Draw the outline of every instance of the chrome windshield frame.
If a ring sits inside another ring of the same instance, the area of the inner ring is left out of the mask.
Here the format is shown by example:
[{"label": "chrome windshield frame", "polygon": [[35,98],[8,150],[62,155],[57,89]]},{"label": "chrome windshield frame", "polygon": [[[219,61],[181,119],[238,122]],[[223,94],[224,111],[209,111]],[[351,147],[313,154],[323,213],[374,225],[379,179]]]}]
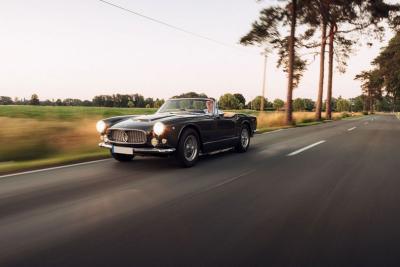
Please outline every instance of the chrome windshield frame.
[{"label": "chrome windshield frame", "polygon": [[[169,113],[167,112],[160,112],[165,105],[166,105],[168,101],[173,101],[190,100],[195,100],[208,102],[206,101],[212,101],[213,103],[213,113],[210,115],[215,116],[219,115],[218,114],[218,110],[217,103],[214,99],[210,98],[172,98],[165,101],[165,102],[156,112],[156,114],[165,113]],[[198,113],[201,114],[203,113]]]}]

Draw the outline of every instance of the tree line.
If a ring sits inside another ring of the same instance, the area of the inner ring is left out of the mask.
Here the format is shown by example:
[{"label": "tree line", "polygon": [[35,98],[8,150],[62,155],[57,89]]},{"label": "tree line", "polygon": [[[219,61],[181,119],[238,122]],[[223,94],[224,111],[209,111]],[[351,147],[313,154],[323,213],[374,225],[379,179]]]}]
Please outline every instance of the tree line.
[{"label": "tree line", "polygon": [[[130,95],[126,94],[102,95],[95,96],[91,101],[71,98],[52,100],[47,100],[41,101],[37,94],[33,94],[30,99],[15,99],[5,96],[0,96],[0,105],[31,105],[54,106],[79,106],[108,107],[137,108],[159,108],[165,101],[161,99],[146,98],[139,94],[134,94]],[[242,93],[227,93],[217,99],[219,107],[224,110],[238,110],[242,109],[259,110],[264,100],[264,111],[285,111],[285,101],[279,98],[272,101],[258,96],[248,102]],[[370,101],[367,95],[362,95],[355,98],[345,99],[341,97],[331,99],[331,105],[332,111],[343,112],[358,112],[363,111]],[[293,111],[302,111],[311,112],[316,110],[316,102],[311,99],[303,98],[297,98],[293,100]],[[391,97],[387,96],[375,100],[375,110],[380,111],[391,111],[392,108]],[[205,93],[187,92],[172,98],[209,98]],[[325,111],[326,103],[323,104],[322,111]]]},{"label": "tree line", "polygon": [[[346,62],[352,52],[354,46],[369,38],[382,39],[387,27],[397,30],[400,25],[400,5],[386,2],[381,0],[282,0],[283,4],[277,4],[264,9],[260,13],[259,19],[253,23],[250,31],[239,40],[242,45],[257,45],[263,47],[266,53],[276,51],[279,56],[277,65],[282,68],[287,74],[288,79],[286,105],[286,124],[293,124],[292,114],[294,106],[293,95],[293,89],[297,87],[303,74],[307,67],[308,61],[305,55],[310,54],[314,56],[319,56],[320,65],[318,82],[316,86],[316,100],[315,114],[317,121],[322,118],[321,113],[325,106],[326,118],[330,119],[333,109],[332,102],[334,67],[335,62],[340,71],[344,72],[346,68]],[[327,97],[324,105],[323,98],[324,88],[326,52],[328,52],[328,66]],[[308,53],[300,53],[308,50],[312,51]],[[370,45],[370,42],[366,41],[365,45]]]},{"label": "tree line", "polygon": [[388,45],[382,49],[380,53],[372,62],[373,68],[367,71],[363,71],[354,78],[362,81],[362,86],[363,94],[366,100],[365,103],[365,110],[372,112],[381,108],[383,102],[392,111],[400,111],[400,67],[400,32],[397,32],[395,36],[390,40]]},{"label": "tree line", "polygon": [[107,107],[127,107],[134,108],[132,107],[143,108],[159,108],[164,102],[164,100],[158,98],[154,99],[150,97],[146,98],[139,94],[123,94],[103,95],[99,95],[95,96],[92,100],[82,100],[74,98],[70,98],[53,100],[40,100],[38,94],[33,94],[30,99],[21,99],[17,98],[13,99],[7,96],[0,96],[0,105],[31,105],[54,106],[84,106]]}]

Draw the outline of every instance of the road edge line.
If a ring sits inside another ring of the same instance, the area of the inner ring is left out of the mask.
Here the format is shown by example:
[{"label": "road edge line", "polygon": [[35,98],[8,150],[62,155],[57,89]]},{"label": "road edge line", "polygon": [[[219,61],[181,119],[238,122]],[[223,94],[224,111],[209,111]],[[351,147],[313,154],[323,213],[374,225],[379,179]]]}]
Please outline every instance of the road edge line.
[{"label": "road edge line", "polygon": [[6,178],[9,177],[18,176],[28,174],[37,173],[41,172],[54,170],[72,167],[86,165],[100,162],[112,160],[108,158],[109,159],[103,159],[91,161],[89,161],[78,163],[66,165],[51,167],[40,169],[28,171],[21,172],[8,174],[4,175],[0,175],[0,179]]}]

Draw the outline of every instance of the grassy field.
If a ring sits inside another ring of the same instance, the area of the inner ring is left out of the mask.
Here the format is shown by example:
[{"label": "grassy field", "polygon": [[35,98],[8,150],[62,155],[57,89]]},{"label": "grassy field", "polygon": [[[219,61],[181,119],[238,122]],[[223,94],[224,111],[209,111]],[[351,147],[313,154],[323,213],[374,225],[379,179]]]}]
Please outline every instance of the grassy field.
[{"label": "grassy field", "polygon": [[19,118],[25,118],[41,120],[66,120],[70,121],[95,118],[100,118],[116,116],[130,114],[150,114],[154,113],[158,109],[148,108],[119,108],[85,107],[52,106],[0,106],[0,117]]},{"label": "grassy field", "polygon": [[[99,138],[94,126],[98,120],[106,117],[130,114],[153,114],[156,109],[124,108],[71,107],[12,106],[0,106],[0,138],[3,142],[0,152],[0,173],[10,172],[20,170],[80,161],[90,159],[102,158],[108,155],[108,151],[98,148]],[[284,112],[262,112],[243,110],[239,111],[257,116],[259,132],[268,131],[284,127]],[[294,117],[297,126],[303,126],[315,124],[313,112],[295,112]],[[349,116],[348,114],[334,113],[334,120]]]}]

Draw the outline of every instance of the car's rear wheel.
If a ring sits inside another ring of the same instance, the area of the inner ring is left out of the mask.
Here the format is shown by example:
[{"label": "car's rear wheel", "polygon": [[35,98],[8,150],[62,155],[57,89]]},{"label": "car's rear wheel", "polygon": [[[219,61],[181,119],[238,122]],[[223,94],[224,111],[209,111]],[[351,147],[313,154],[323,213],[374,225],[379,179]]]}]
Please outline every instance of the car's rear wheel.
[{"label": "car's rear wheel", "polygon": [[134,155],[130,155],[114,153],[110,150],[110,152],[113,158],[118,161],[123,162],[127,162],[131,161],[134,157]]},{"label": "car's rear wheel", "polygon": [[238,143],[235,148],[237,152],[243,153],[247,151],[250,144],[250,131],[248,126],[247,125],[243,125],[242,129],[241,127],[240,137]]},{"label": "car's rear wheel", "polygon": [[200,144],[198,135],[196,131],[192,129],[188,129],[183,132],[178,144],[177,152],[176,153],[176,157],[179,164],[184,167],[191,167],[195,165],[198,160],[200,149]]}]

